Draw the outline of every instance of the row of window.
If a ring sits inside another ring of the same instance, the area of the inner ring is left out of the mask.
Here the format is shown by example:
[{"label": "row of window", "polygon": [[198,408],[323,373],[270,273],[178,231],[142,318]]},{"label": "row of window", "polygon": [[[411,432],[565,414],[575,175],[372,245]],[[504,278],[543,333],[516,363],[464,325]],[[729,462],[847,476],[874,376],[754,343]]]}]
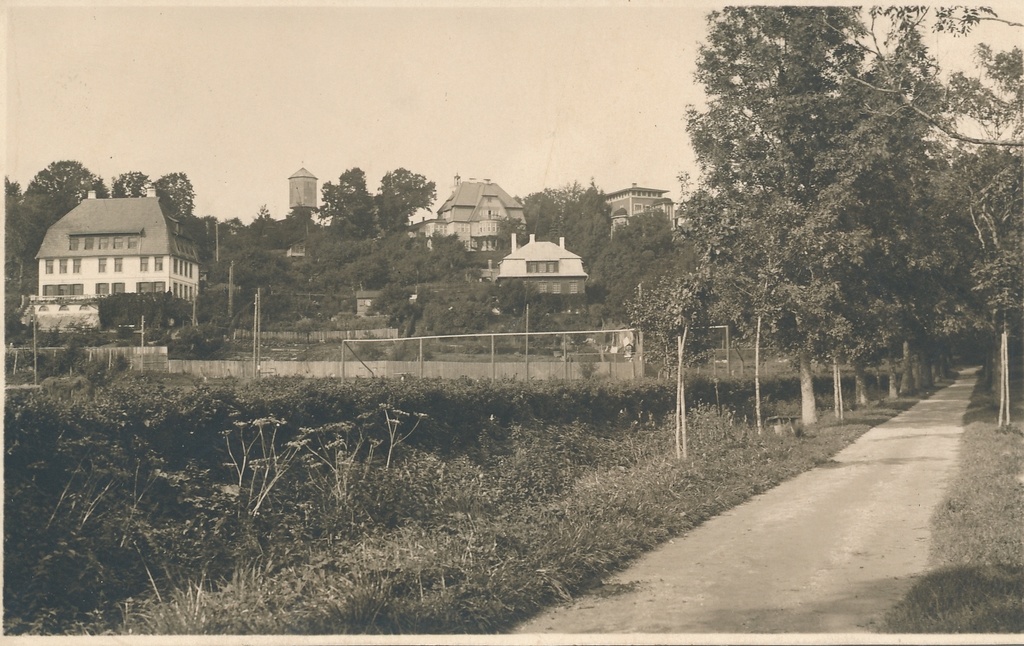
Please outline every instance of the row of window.
[{"label": "row of window", "polygon": [[136,249],[139,245],[139,236],[135,235],[115,236],[87,236],[75,235],[69,237],[69,250],[76,251],[80,249],[87,250],[97,249],[101,250],[110,249]]},{"label": "row of window", "polygon": [[558,273],[559,269],[559,261],[555,260],[556,261],[527,261],[527,273]]},{"label": "row of window", "polygon": [[182,275],[188,277],[193,277],[193,272],[194,264],[177,258],[173,258],[173,264],[172,269],[174,274]]},{"label": "row of window", "polygon": [[[67,274],[69,269],[69,259],[56,259],[56,270],[61,274]],[[72,258],[70,262],[71,273],[81,273],[83,258]],[[108,258],[97,258],[97,272],[105,273],[109,265]],[[112,264],[113,272],[122,272],[124,265],[122,257],[114,257]],[[143,272],[149,271],[150,257],[139,257],[139,270]],[[163,264],[164,258],[160,256],[155,256],[152,263],[154,271],[163,271]],[[55,269],[55,261],[51,259],[45,259],[45,274],[53,274]],[[175,268],[180,264],[183,267],[192,263],[186,263],[175,258]],[[191,267],[186,275],[192,276]]]},{"label": "row of window", "polygon": [[[43,296],[75,296],[84,295],[84,284],[61,284],[59,285],[43,285]],[[95,284],[94,294],[99,295],[119,294],[125,292],[125,282],[119,282],[107,283],[103,282]],[[137,282],[135,292],[140,293],[162,293],[166,291],[166,281],[153,281],[151,282]],[[173,289],[174,295],[183,298],[191,299],[195,295],[194,287],[173,282]]]},{"label": "row of window", "polygon": [[[540,281],[536,283],[539,292],[544,293],[561,294],[562,292],[563,283],[559,281],[549,283],[546,281]],[[568,294],[576,294],[580,293],[580,281],[568,281]]]}]

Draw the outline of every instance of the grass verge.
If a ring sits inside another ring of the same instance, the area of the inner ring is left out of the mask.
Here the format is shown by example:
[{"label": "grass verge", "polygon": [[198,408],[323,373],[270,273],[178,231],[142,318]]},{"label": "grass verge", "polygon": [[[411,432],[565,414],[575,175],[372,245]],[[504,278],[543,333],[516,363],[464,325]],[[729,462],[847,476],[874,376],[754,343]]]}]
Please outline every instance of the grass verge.
[{"label": "grass verge", "polygon": [[[996,406],[991,393],[979,387],[973,394],[971,405],[966,415],[959,473],[950,486],[948,496],[932,519],[932,552],[930,556],[934,569],[918,581],[903,600],[888,613],[883,624],[883,631],[901,633],[1024,633],[1024,482],[1024,440],[1020,424],[1002,429],[992,422]],[[1022,420],[1024,406],[1018,398],[1014,419]],[[1021,384],[1017,383],[1011,392],[1019,393]]]}]

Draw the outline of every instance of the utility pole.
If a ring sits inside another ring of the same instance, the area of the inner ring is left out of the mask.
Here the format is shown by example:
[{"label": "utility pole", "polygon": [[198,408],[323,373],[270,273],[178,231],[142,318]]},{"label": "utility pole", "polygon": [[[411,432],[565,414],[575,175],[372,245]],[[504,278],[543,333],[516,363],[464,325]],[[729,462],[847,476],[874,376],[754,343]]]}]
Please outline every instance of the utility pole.
[{"label": "utility pole", "polygon": [[260,370],[259,368],[260,360],[259,352],[260,350],[260,310],[261,306],[260,299],[260,288],[257,288],[256,295],[254,301],[253,341],[253,360],[254,376],[258,378]]},{"label": "utility pole", "polygon": [[529,380],[529,305],[527,302],[525,309],[525,330],[526,334],[525,345],[525,357],[526,379]]},{"label": "utility pole", "polygon": [[215,221],[215,259],[219,264],[219,221]]},{"label": "utility pole", "polygon": [[229,268],[228,302],[228,327],[230,329],[233,318],[234,284],[234,261],[231,261]]},{"label": "utility pole", "polygon": [[38,365],[37,342],[37,312],[35,306],[32,304],[33,314],[32,318],[33,328],[33,384],[38,386]]}]

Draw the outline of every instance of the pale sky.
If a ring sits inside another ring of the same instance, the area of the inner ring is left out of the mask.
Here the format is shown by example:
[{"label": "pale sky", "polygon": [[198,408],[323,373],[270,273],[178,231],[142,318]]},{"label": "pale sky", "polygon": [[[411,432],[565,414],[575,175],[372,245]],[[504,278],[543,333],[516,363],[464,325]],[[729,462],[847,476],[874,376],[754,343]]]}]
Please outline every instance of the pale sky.
[{"label": "pale sky", "polygon": [[[582,3],[413,7],[396,5],[246,6],[50,6],[12,3],[6,9],[6,175],[24,186],[50,162],[72,158],[106,179],[134,169],[155,178],[177,170],[187,173],[196,190],[196,214],[250,221],[263,203],[277,219],[288,213],[287,177],[303,166],[319,178],[319,187],[353,166],[365,170],[371,194],[386,171],[404,167],[437,183],[438,205],[450,194],[454,177],[490,179],[518,197],[578,180],[611,191],[637,184],[668,190],[678,200],[680,171],[696,172],[685,129],[685,108],[703,100],[692,74],[709,4],[660,2]],[[1022,30],[996,26],[957,46],[1008,38],[1019,43]],[[999,6],[1000,15],[1021,20],[1019,8]]]}]

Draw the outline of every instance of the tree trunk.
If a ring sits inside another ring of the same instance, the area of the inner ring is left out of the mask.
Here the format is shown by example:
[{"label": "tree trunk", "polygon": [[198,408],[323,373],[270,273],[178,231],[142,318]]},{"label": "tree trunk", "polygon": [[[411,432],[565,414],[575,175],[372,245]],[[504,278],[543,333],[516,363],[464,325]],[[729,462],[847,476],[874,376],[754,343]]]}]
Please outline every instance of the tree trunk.
[{"label": "tree trunk", "polygon": [[935,383],[933,371],[933,358],[931,352],[924,352],[920,354],[921,377],[924,387],[929,388],[933,388]]},{"label": "tree trunk", "polygon": [[859,360],[853,363],[855,379],[855,403],[858,407],[867,405],[868,401],[866,381],[866,374],[864,365]]},{"label": "tree trunk", "polygon": [[807,351],[802,351],[799,356],[801,395],[802,424],[807,427],[818,422],[817,416],[813,385],[812,363],[810,355]]},{"label": "tree trunk", "polygon": [[900,395],[909,395],[915,393],[917,387],[914,379],[913,360],[911,352],[911,347],[909,341],[904,341],[903,346],[903,373],[900,391]]},{"label": "tree trunk", "polygon": [[898,376],[894,357],[890,353],[890,355],[887,361],[888,369],[888,397],[891,401],[899,398]]},{"label": "tree trunk", "polygon": [[760,314],[757,318],[757,322],[755,340],[755,359],[754,370],[755,392],[755,410],[757,434],[760,435],[762,431],[761,391],[760,386],[760,337],[762,321]]}]

